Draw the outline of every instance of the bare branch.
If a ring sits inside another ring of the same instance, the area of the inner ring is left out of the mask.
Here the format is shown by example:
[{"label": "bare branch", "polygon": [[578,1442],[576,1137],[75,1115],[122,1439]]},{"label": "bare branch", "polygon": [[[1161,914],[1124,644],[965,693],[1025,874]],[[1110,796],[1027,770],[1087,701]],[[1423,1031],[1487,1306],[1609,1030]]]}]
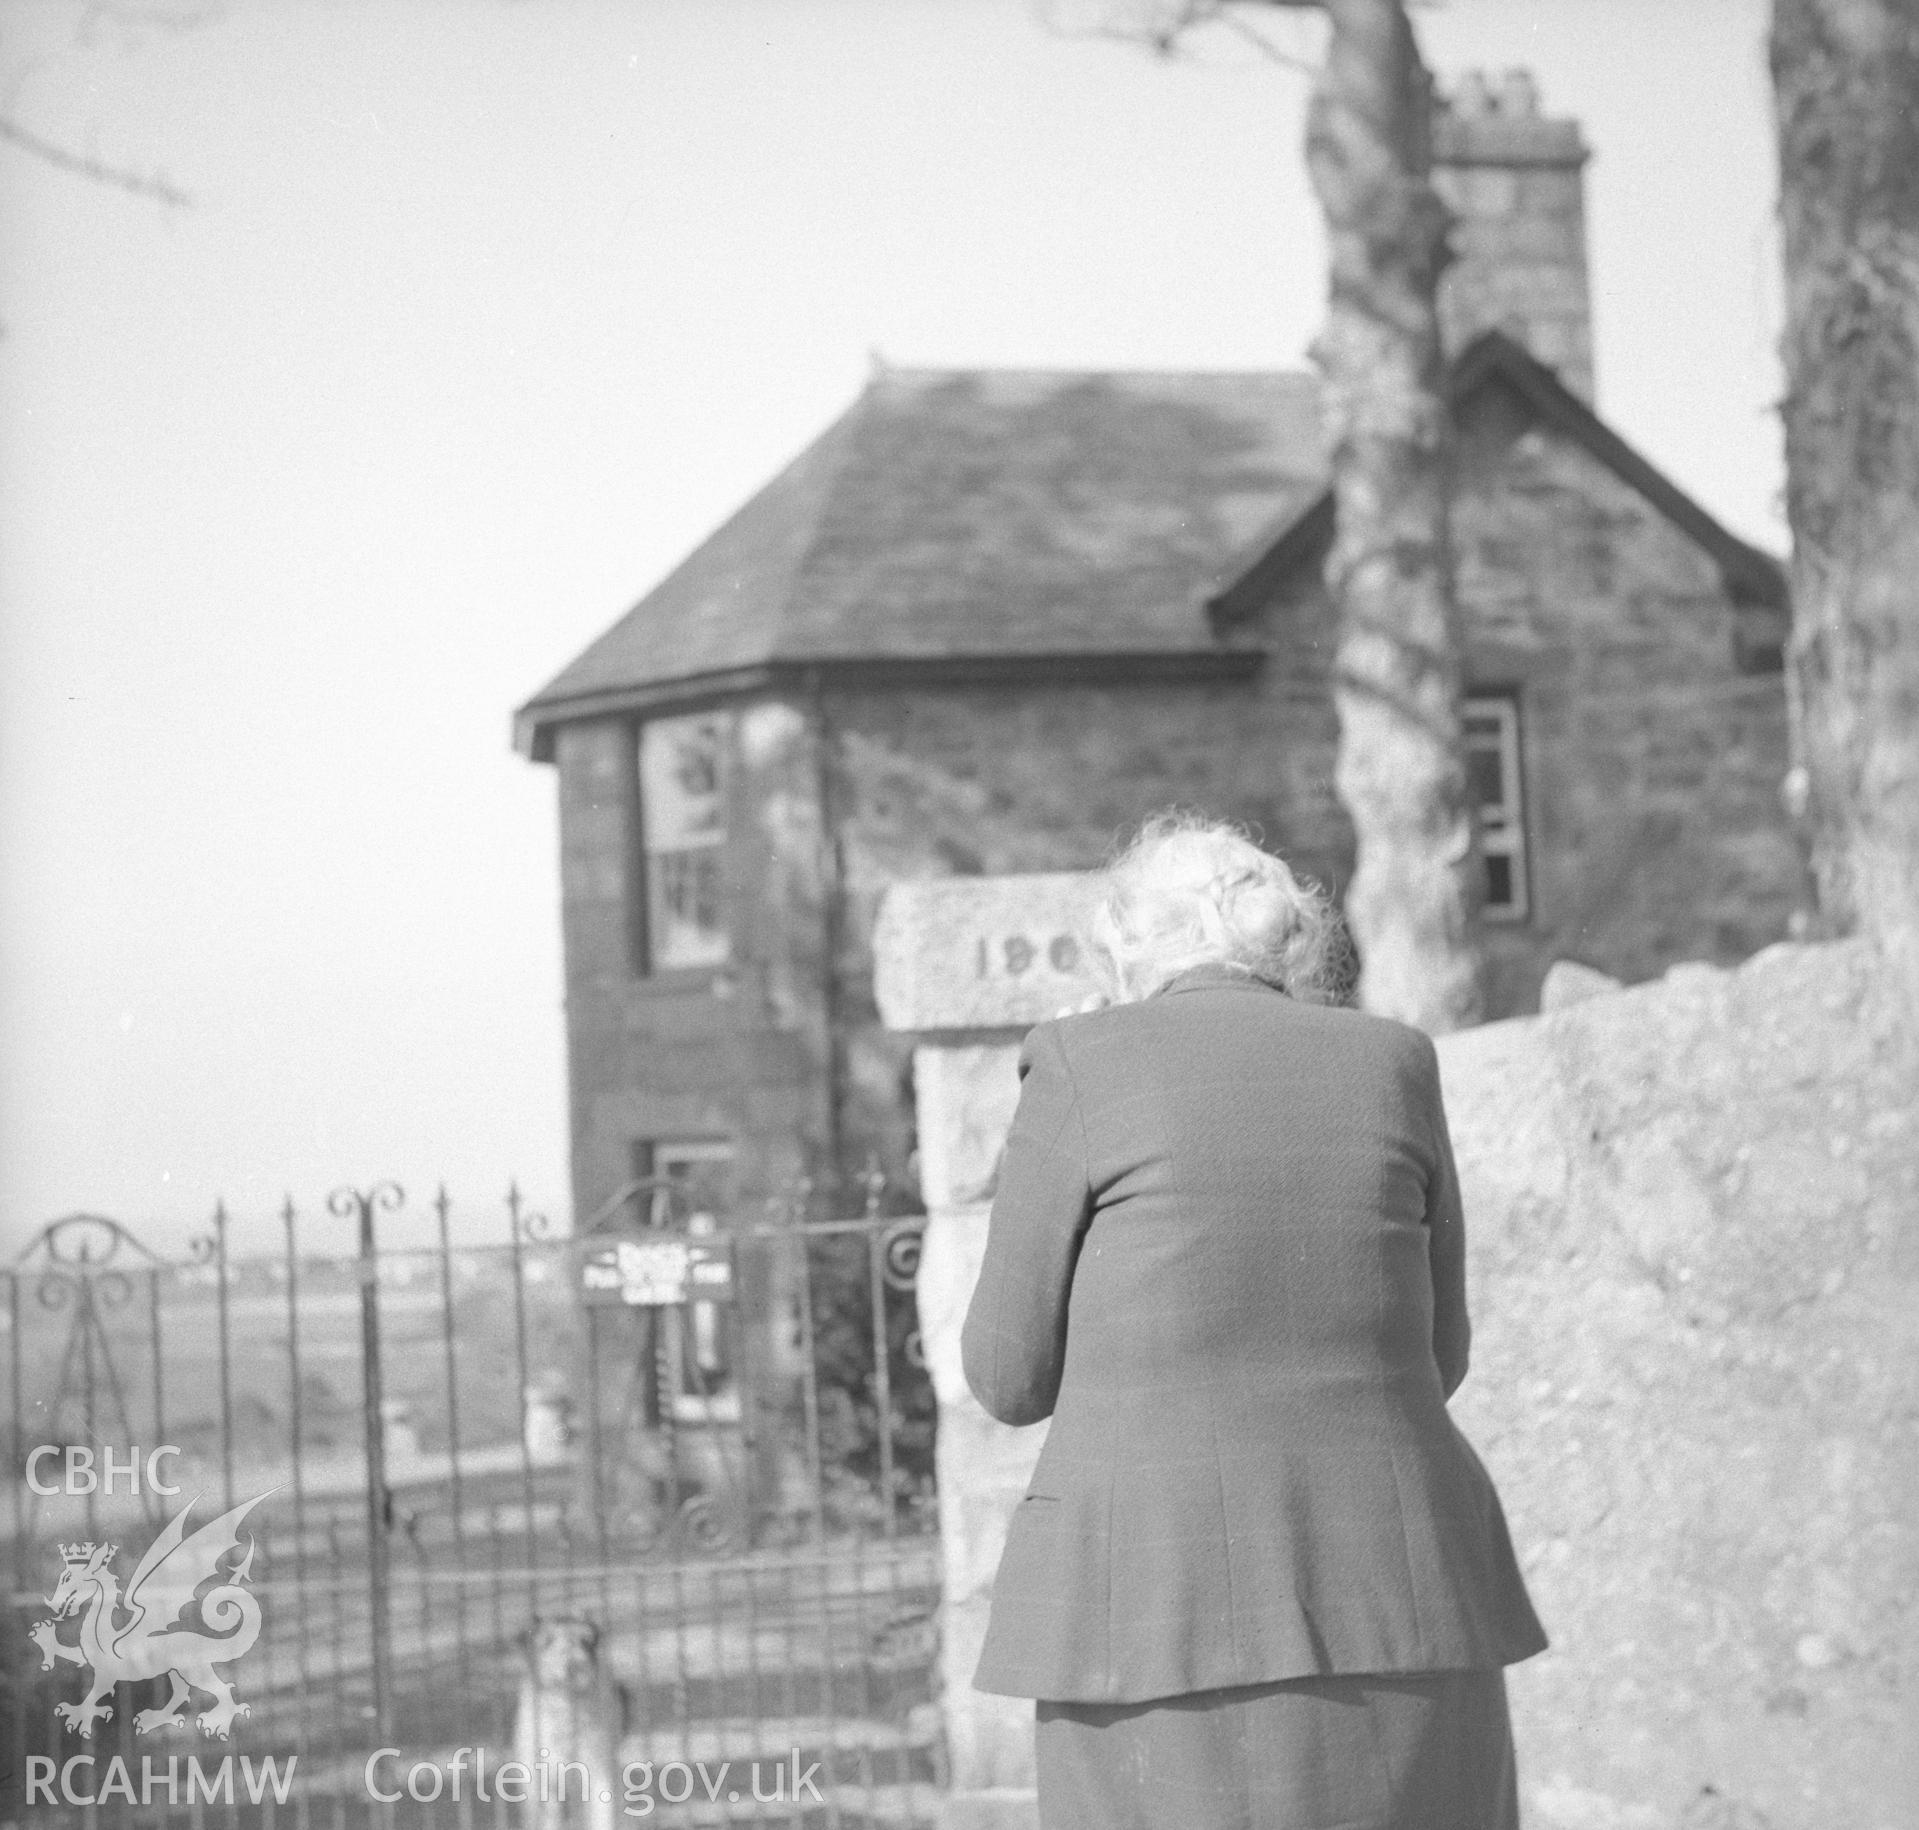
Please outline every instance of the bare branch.
[{"label": "bare branch", "polygon": [[[1096,38],[1142,46],[1165,59],[1184,55],[1189,41],[1208,27],[1221,26],[1258,50],[1269,61],[1311,77],[1317,74],[1317,65],[1279,46],[1241,14],[1246,0],[1132,0],[1106,0],[1097,7],[1094,23],[1075,26],[1063,23],[1056,0],[1041,0],[1037,9],[1049,28],[1066,36]],[[1303,13],[1319,10],[1321,0],[1255,0],[1260,11]]]},{"label": "bare branch", "polygon": [[1280,48],[1231,7],[1227,6],[1216,13],[1215,20],[1258,48],[1265,57],[1281,66],[1311,77],[1317,77],[1317,65]]},{"label": "bare branch", "polygon": [[162,176],[144,174],[77,153],[30,130],[9,116],[0,115],[0,139],[61,171],[175,207],[191,207],[192,197]]},{"label": "bare branch", "polygon": [[[1034,11],[1046,28],[1064,37],[1103,39],[1143,46],[1166,58],[1180,54],[1182,37],[1196,26],[1206,22],[1222,0],[1156,0],[1127,7],[1110,0],[1103,0],[1092,9],[1095,15],[1091,23],[1071,23],[1062,15],[1067,9],[1060,0],[1035,0]],[[1085,16],[1085,7],[1071,9]],[[1128,12],[1134,16],[1129,20],[1120,17]]]},{"label": "bare branch", "polygon": [[88,0],[72,34],[77,45],[94,45],[111,39],[127,50],[139,48],[151,35],[186,34],[224,15],[226,0]]}]

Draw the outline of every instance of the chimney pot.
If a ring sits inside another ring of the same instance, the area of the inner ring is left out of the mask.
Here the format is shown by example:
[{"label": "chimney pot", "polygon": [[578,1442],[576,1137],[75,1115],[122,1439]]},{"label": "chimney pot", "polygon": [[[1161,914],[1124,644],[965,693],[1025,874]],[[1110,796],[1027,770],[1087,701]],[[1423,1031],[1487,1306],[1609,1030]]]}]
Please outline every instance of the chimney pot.
[{"label": "chimney pot", "polygon": [[1539,115],[1539,99],[1535,79],[1530,71],[1522,67],[1513,67],[1502,73],[1497,89],[1497,112],[1510,118],[1534,119]]},{"label": "chimney pot", "polygon": [[1494,105],[1493,95],[1485,73],[1478,71],[1468,71],[1462,75],[1451,91],[1442,95],[1441,106],[1457,117],[1468,119],[1482,118],[1492,112]]}]

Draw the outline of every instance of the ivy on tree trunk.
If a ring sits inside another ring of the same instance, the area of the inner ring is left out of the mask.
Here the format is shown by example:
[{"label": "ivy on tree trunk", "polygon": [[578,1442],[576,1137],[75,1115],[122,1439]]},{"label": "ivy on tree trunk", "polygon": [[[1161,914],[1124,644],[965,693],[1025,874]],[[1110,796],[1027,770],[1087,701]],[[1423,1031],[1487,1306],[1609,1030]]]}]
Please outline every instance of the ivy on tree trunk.
[{"label": "ivy on tree trunk", "polygon": [[1333,687],[1340,723],[1336,785],[1356,828],[1357,860],[1346,909],[1362,959],[1360,1003],[1438,1034],[1472,1024],[1482,1012],[1477,942],[1479,866],[1460,746],[1461,636],[1452,583],[1448,528],[1450,445],[1436,294],[1447,251],[1448,214],[1431,185],[1432,84],[1400,0],[1324,0],[1332,34],[1308,113],[1307,162],[1328,230],[1331,277],[1328,319],[1313,352],[1322,374],[1337,527],[1326,570],[1340,618]]},{"label": "ivy on tree trunk", "polygon": [[1785,276],[1785,429],[1795,608],[1787,678],[1794,754],[1788,797],[1805,828],[1825,931],[1866,933],[1902,962],[1919,1009],[1919,0],[1775,0],[1770,48],[1780,154],[1780,208]]}]

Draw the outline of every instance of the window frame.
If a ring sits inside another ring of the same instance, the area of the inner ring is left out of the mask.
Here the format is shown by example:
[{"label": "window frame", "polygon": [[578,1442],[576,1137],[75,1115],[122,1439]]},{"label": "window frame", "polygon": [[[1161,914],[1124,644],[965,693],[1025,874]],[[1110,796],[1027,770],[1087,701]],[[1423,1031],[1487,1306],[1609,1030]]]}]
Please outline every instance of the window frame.
[{"label": "window frame", "polygon": [[1498,856],[1508,860],[1511,901],[1499,904],[1492,899],[1490,880],[1482,880],[1481,915],[1489,923],[1504,926],[1523,925],[1533,914],[1524,758],[1524,729],[1519,695],[1515,689],[1477,688],[1463,694],[1461,740],[1467,766],[1469,799],[1472,793],[1470,760],[1473,750],[1491,747],[1473,742],[1472,721],[1491,719],[1496,727],[1495,741],[1501,780],[1501,798],[1490,818],[1488,808],[1474,800],[1472,806],[1482,863]]},{"label": "window frame", "polygon": [[[630,803],[627,931],[629,963],[636,976],[651,979],[696,979],[727,968],[735,956],[728,904],[728,852],[732,829],[731,791],[734,769],[734,713],[729,705],[711,705],[697,709],[674,711],[633,721],[628,773]],[[690,725],[704,721],[717,724],[718,781],[714,791],[719,830],[712,838],[693,845],[656,845],[653,827],[657,816],[648,791],[649,733],[681,723]],[[671,929],[656,904],[665,884],[661,860],[712,853],[715,884],[717,948],[707,957],[667,960],[660,957]]]}]

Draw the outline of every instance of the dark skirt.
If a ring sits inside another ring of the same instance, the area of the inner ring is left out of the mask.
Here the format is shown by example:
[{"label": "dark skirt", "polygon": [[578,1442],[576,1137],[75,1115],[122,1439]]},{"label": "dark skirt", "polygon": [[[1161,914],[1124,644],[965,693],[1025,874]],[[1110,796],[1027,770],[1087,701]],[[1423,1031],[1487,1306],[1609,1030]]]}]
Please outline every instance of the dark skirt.
[{"label": "dark skirt", "polygon": [[1315,1677],[1196,1693],[1134,1704],[1038,1703],[1035,1723],[1039,1811],[1042,1830],[1518,1830],[1515,1764],[1503,1673],[1494,1669]]}]

